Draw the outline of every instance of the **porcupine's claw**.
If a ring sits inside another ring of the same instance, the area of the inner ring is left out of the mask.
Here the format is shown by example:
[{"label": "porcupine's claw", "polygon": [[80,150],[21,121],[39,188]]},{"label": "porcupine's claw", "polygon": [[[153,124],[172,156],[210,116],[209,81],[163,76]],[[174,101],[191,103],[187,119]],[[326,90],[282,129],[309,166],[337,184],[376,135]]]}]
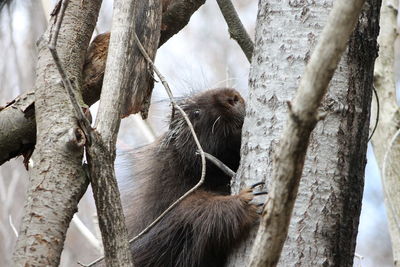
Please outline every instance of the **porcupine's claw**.
[{"label": "porcupine's claw", "polygon": [[258,182],[254,184],[249,188],[253,189],[258,186],[263,185],[265,185],[265,182]]},{"label": "porcupine's claw", "polygon": [[266,195],[269,193],[266,191],[262,191],[258,192],[253,192],[253,195],[256,196],[262,195]]}]

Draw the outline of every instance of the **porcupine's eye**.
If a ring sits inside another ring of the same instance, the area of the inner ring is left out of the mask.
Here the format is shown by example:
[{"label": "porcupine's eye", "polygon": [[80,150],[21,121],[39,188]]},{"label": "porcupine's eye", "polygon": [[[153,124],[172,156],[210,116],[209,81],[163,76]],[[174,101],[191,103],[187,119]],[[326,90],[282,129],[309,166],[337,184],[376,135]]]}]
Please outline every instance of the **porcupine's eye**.
[{"label": "porcupine's eye", "polygon": [[200,110],[195,110],[193,114],[194,114],[194,118],[198,118],[200,115]]}]

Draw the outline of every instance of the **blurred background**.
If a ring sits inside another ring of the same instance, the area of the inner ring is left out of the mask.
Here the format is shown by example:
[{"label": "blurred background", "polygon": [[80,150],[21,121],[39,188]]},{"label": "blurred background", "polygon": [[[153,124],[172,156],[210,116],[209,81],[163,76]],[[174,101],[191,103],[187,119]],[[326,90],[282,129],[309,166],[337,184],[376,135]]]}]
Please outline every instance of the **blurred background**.
[{"label": "blurred background", "polygon": [[[193,16],[188,26],[159,49],[157,53],[156,65],[168,80],[176,97],[206,88],[230,86],[236,88],[246,97],[247,91],[249,64],[236,42],[230,39],[226,25],[215,1],[208,1]],[[0,14],[0,106],[10,101],[23,92],[34,88],[35,70],[37,56],[36,42],[46,28],[49,15],[56,1],[48,0],[13,0],[10,4],[5,6]],[[392,256],[380,177],[371,147],[369,146],[363,203],[354,266],[392,266]],[[22,158],[16,158],[0,167],[0,266],[11,266],[11,258],[16,239],[16,234],[22,214],[28,175],[22,164]],[[78,220],[74,219],[68,232],[61,266],[78,266],[77,261],[88,263],[101,254],[100,236],[95,217],[95,209],[90,188],[79,204]],[[170,111],[169,103],[161,85],[156,83],[149,122],[144,124],[138,116],[131,116],[123,120],[121,127],[117,146],[119,155],[116,162],[117,174],[126,175],[123,171],[125,151],[150,142],[166,129],[167,115]],[[258,0],[232,0],[250,36],[254,36]],[[112,4],[112,0],[104,0],[95,34],[106,32],[110,30]],[[94,116],[96,109],[95,104],[91,109]],[[6,1],[0,0],[0,6]]]}]

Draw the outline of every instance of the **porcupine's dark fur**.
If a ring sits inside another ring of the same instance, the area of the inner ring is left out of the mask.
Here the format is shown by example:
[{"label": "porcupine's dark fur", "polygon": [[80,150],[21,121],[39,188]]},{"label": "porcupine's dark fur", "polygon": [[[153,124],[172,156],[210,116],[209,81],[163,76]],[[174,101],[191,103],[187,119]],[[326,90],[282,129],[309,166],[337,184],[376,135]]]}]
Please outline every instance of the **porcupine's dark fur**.
[{"label": "porcupine's dark fur", "polygon": [[[248,230],[257,217],[256,207],[249,203],[253,197],[251,189],[245,190],[238,195],[230,196],[230,178],[208,161],[205,182],[200,189],[188,197],[170,212],[146,234],[131,245],[135,266],[160,266],[203,267],[222,266],[226,259],[227,253]],[[135,236],[155,219],[170,205],[198,182],[201,174],[201,156],[196,155],[197,147],[186,123],[181,114],[176,110],[171,119],[169,130],[155,142],[133,152],[134,178],[126,183],[120,185],[127,225],[130,237]],[[245,113],[244,100],[235,89],[212,89],[182,100],[178,103],[187,113],[204,150],[218,158],[233,170],[237,170],[240,158],[241,131]]]}]

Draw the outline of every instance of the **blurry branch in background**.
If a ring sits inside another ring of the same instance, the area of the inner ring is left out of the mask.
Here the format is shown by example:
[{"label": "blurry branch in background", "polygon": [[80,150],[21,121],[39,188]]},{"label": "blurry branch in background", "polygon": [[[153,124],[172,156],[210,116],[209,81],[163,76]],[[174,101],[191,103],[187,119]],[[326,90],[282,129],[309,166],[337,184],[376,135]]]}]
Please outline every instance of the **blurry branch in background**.
[{"label": "blurry branch in background", "polygon": [[103,247],[101,241],[100,242],[85,224],[84,224],[78,216],[79,215],[75,214],[72,220],[72,221],[82,235],[95,250],[101,254],[105,252],[103,252]]},{"label": "blurry branch in background", "polygon": [[[8,185],[1,178],[0,181],[0,237],[1,243],[5,253],[13,251],[14,243],[17,236],[18,238],[18,233],[13,223],[12,218],[13,205],[15,200],[15,195],[18,188],[20,177],[18,174],[18,170],[14,169],[11,173],[10,181]],[[3,264],[11,264],[9,255],[5,255],[3,259]]]},{"label": "blurry branch in background", "polygon": [[11,229],[12,227],[13,232],[18,239],[18,232],[13,222],[12,217],[13,216],[9,215],[9,222]]},{"label": "blurry branch in background", "polygon": [[[34,92],[32,91],[23,94],[7,104],[3,110],[0,110],[0,125],[2,125],[2,131],[0,131],[0,165],[12,158],[31,151],[34,147],[36,140],[35,123],[34,98]],[[103,38],[99,38],[99,43],[92,43],[91,46],[94,50],[92,55],[87,55],[84,71],[82,94],[84,102],[90,106],[99,100],[103,78],[108,47],[109,39],[109,33],[105,33]],[[179,32],[188,23],[191,16],[200,6],[204,4],[205,0],[174,0],[163,14],[161,28],[162,26],[159,47],[175,34]]]},{"label": "blurry branch in background", "polygon": [[251,62],[252,55],[254,50],[254,44],[245,29],[231,1],[232,0],[216,0],[224,17],[227,23],[229,29],[230,37],[236,40],[239,45],[245,54],[249,62]]},{"label": "blurry branch in background", "polygon": [[155,141],[157,136],[154,130],[151,126],[147,120],[143,120],[140,116],[139,114],[135,114],[131,116],[135,123],[135,124],[140,130],[140,131],[149,143]]},{"label": "blurry branch in background", "polygon": [[[8,17],[9,18],[8,27],[9,32],[10,44],[9,42],[10,50],[14,52],[13,53],[14,60],[11,62],[13,62],[15,71],[18,81],[22,81],[23,80],[22,69],[19,63],[19,55],[16,43],[14,37],[13,16],[13,11],[10,5],[7,5]],[[18,94],[20,94],[22,90],[18,86]]]},{"label": "blurry branch in background", "polygon": [[271,188],[268,200],[264,208],[258,232],[251,252],[249,266],[255,267],[276,266],[278,262],[286,237],[303,169],[304,161],[311,133],[318,121],[326,115],[318,112],[318,108],[327,90],[328,85],[334,73],[357,21],[365,0],[336,0],[334,4],[319,40],[306,67],[296,94],[292,103],[288,103],[289,111],[287,121],[274,156]]},{"label": "blurry branch in background", "polygon": [[[400,111],[396,101],[395,60],[395,42],[398,37],[397,26],[397,20],[399,0],[383,0],[382,5],[380,19],[380,33],[378,38],[379,48],[379,56],[376,60],[374,72],[374,84],[380,100],[380,119],[375,134],[372,139],[373,150],[380,169],[389,228],[392,245],[394,264],[396,266],[400,266],[400,181],[400,140],[399,131],[400,125]],[[377,105],[373,102],[372,108],[376,111]],[[375,114],[375,111],[370,114]],[[371,121],[374,121],[372,117]]]},{"label": "blurry branch in background", "polygon": [[12,0],[0,0],[0,15],[1,17],[1,12],[2,12],[4,7],[7,6],[9,6],[11,4]]},{"label": "blurry branch in background", "polygon": [[358,260],[358,261],[357,265],[355,262],[354,265],[354,266],[358,267],[362,267],[362,261],[364,258],[365,257],[357,253],[355,253],[354,256],[354,258]]}]

